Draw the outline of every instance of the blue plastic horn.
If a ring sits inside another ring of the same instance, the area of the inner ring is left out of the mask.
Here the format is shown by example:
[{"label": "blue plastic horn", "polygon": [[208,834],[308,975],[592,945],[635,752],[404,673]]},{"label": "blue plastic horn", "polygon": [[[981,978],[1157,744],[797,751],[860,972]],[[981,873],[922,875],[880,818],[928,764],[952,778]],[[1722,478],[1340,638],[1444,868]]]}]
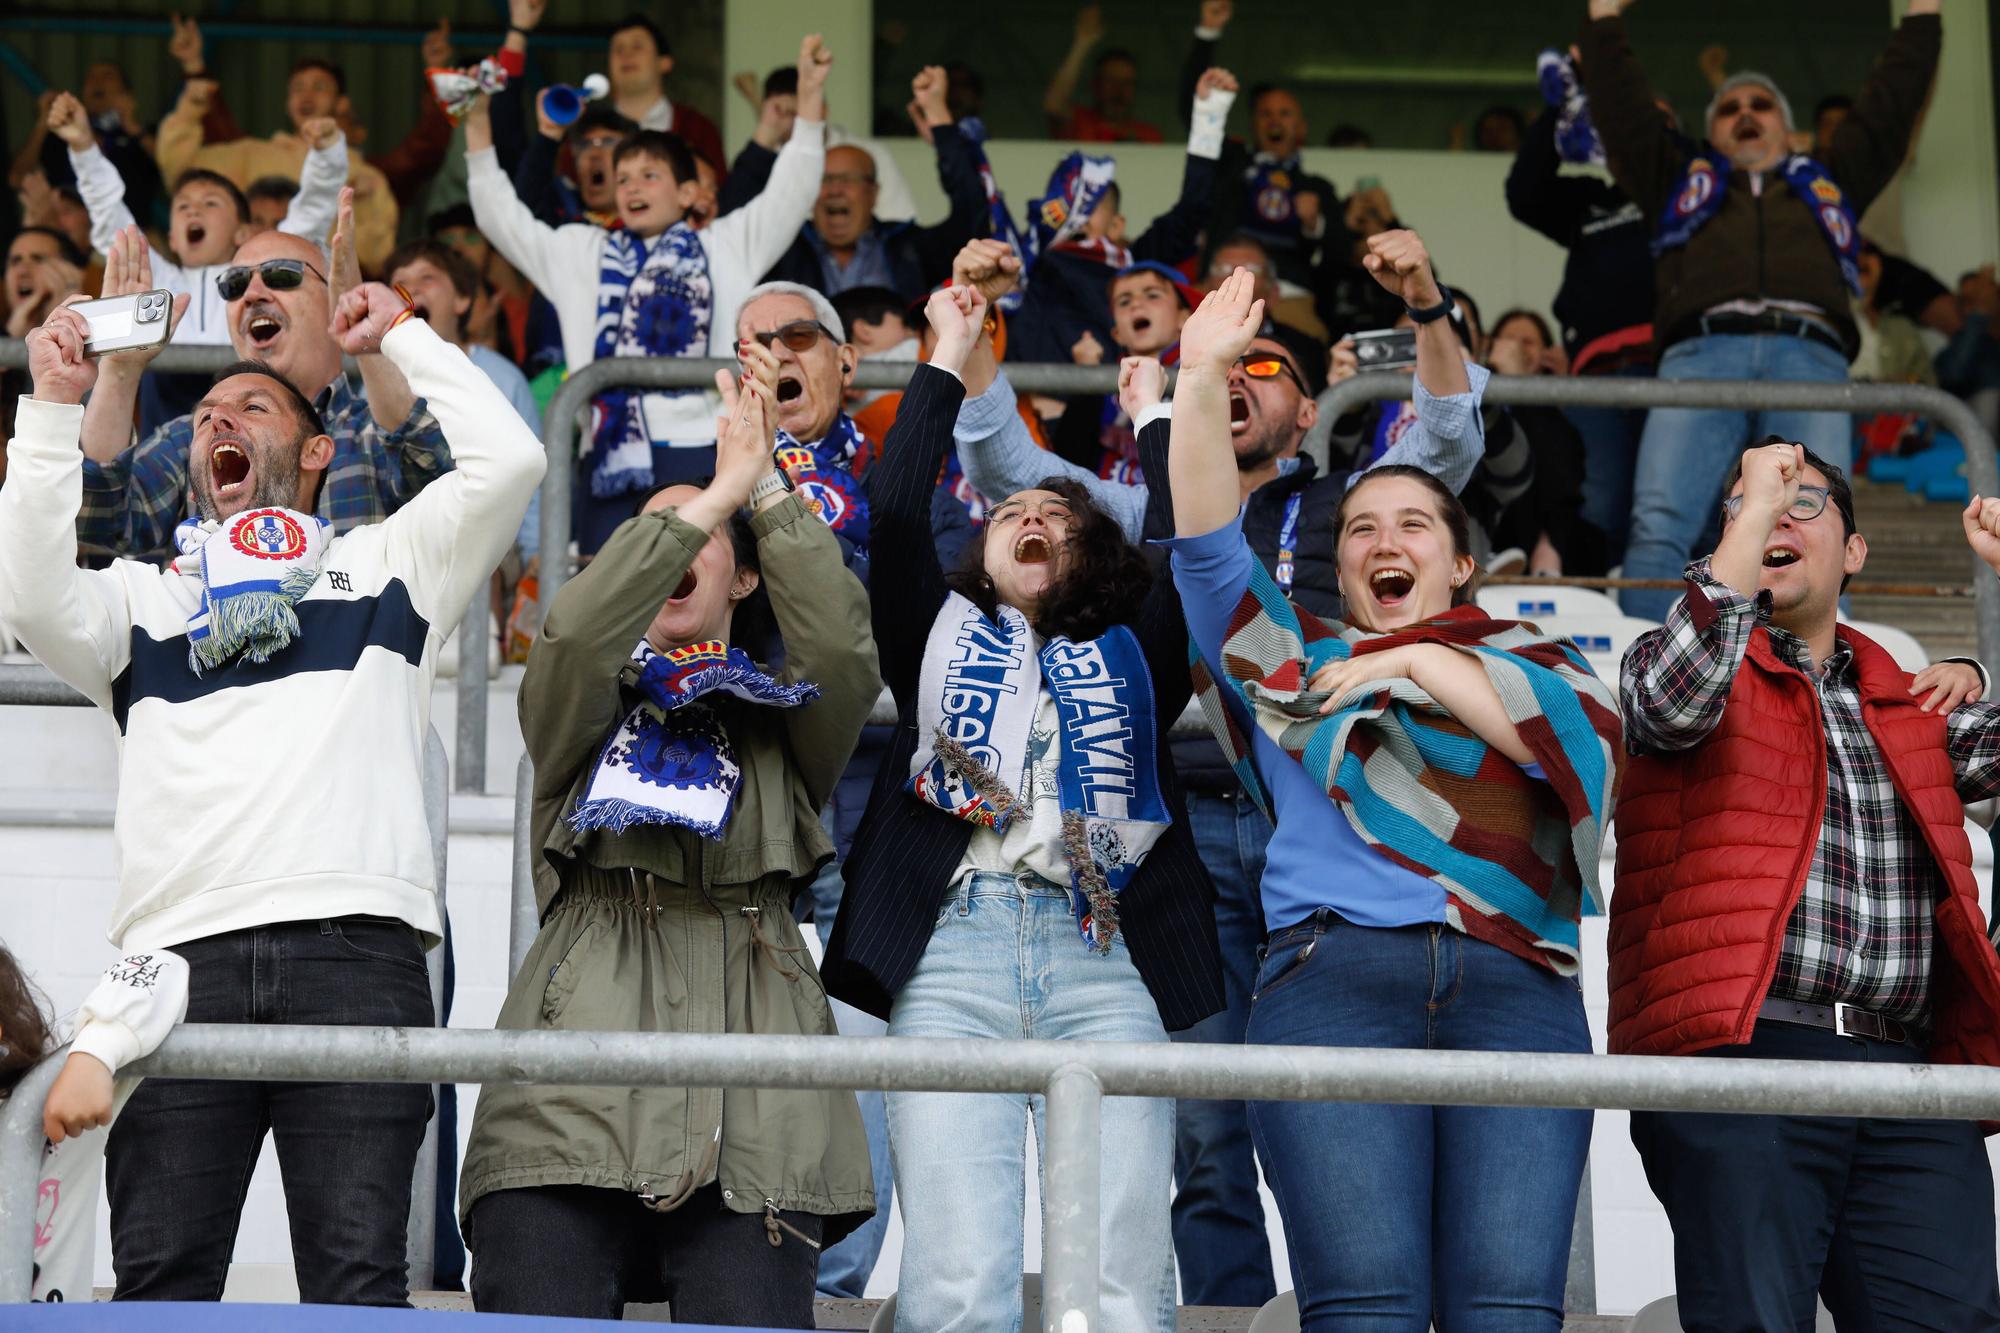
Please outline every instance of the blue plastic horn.
[{"label": "blue plastic horn", "polygon": [[575,123],[587,102],[604,96],[608,91],[608,81],[599,73],[588,77],[582,87],[567,85],[551,85],[546,89],[541,102],[543,114],[555,125],[565,126]]}]

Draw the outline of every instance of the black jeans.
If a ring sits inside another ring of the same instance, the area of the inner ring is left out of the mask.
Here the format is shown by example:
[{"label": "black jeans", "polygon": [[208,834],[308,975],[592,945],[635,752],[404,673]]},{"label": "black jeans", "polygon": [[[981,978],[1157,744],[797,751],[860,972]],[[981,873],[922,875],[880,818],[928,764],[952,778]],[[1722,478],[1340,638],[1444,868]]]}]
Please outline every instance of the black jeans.
[{"label": "black jeans", "polygon": [[[1843,1330],[2000,1329],[2000,1283],[1996,1283],[1993,1178],[1979,1127],[1974,1122],[1692,1113],[1633,1112],[1630,1130],[1650,1183],[1673,1224],[1680,1322],[1689,1333],[1761,1333],[1813,1329],[1816,1292]],[[1762,1020],[1747,1045],[1712,1049],[1704,1056],[1916,1064],[1923,1056],[1910,1046],[1846,1038],[1824,1029]]]},{"label": "black jeans", "polygon": [[[547,1186],[501,1190],[482,1196],[471,1209],[468,1239],[473,1252],[472,1293],[477,1311],[620,1320],[626,1303],[669,1303],[676,1324],[806,1329],[815,1327],[813,1304],[820,1250],[781,1228],[774,1246],[763,1215],[723,1209],[719,1186],[711,1184],[694,1192],[677,1210],[658,1214],[624,1191],[584,1186]],[[777,1216],[816,1243],[822,1235],[820,1216],[787,1210]]]},{"label": "black jeans", "polygon": [[[222,1292],[249,1183],[267,1130],[273,1135],[282,1176],[302,1302],[401,1306],[408,1303],[406,1247],[413,1170],[432,1103],[427,1085],[146,1079],[128,1100],[107,1141],[107,1180],[117,1299],[217,1300]],[[416,933],[408,924],[379,918],[349,917],[334,920],[287,922],[176,944],[190,968],[189,1022],[431,1026],[434,1016],[424,955]]]}]

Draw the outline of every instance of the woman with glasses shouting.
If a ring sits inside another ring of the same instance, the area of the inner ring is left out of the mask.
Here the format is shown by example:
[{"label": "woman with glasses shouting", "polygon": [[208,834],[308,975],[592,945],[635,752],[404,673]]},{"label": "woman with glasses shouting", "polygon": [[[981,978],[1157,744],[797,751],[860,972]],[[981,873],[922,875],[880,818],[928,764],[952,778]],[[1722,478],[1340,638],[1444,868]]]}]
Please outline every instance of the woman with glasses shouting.
[{"label": "woman with glasses shouting", "polygon": [[[1185,325],[1170,452],[1174,575],[1200,657],[1205,710],[1246,789],[1276,820],[1260,888],[1267,931],[1246,1034],[1250,1043],[1456,1050],[1588,1052],[1591,1043],[1578,984],[1580,905],[1595,894],[1601,835],[1609,810],[1619,734],[1615,701],[1573,648],[1520,623],[1491,621],[1471,601],[1477,574],[1464,507],[1443,483],[1415,468],[1391,466],[1365,473],[1346,493],[1334,519],[1344,620],[1323,620],[1293,603],[1250,550],[1236,503],[1229,406],[1234,367],[1262,321],[1249,274],[1241,269],[1210,295]],[[1571,1224],[1591,1129],[1589,1112],[1287,1102],[1251,1104],[1250,1126],[1285,1223],[1303,1328],[1329,1328],[1349,1319],[1379,1330],[1560,1329]]]},{"label": "woman with glasses shouting", "polygon": [[[931,296],[927,312],[939,344],[914,376],[870,482],[873,516],[871,610],[884,675],[898,707],[897,729],[845,867],[846,891],[823,971],[832,994],[887,1019],[891,1036],[1159,1042],[1221,1007],[1211,887],[1195,856],[1163,745],[1189,694],[1185,627],[1174,591],[1076,483],[1055,477],[1000,499],[961,569],[945,572],[932,546],[931,500],[965,390],[960,375],[975,345],[988,336],[986,299],[975,286],[954,286]],[[896,1328],[907,1333],[1020,1327],[1026,1118],[1041,1124],[1041,1097],[892,1092],[887,1099],[891,1155],[906,1231]],[[1174,1281],[1169,1221],[1174,1108],[1163,1100],[1131,1098],[1105,1103],[1101,1159],[1102,1329],[1127,1333],[1173,1327]]]}]

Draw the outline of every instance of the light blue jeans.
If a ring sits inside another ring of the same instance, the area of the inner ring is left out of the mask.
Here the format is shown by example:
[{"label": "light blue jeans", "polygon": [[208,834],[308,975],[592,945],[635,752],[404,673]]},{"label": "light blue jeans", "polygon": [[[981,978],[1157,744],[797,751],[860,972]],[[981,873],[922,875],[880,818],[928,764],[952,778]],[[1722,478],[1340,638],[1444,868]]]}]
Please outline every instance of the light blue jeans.
[{"label": "light blue jeans", "polygon": [[[974,874],[943,902],[923,958],[893,1004],[889,1035],[962,1040],[999,1038],[1165,1042],[1168,1035],[1121,936],[1106,956],[1090,950],[1078,933],[1065,890],[1035,875]],[[905,1231],[896,1319],[896,1333],[1020,1333],[1025,1196],[1025,1121],[1032,1112],[1038,1141],[1045,1142],[1042,1096],[892,1092],[887,1096],[890,1148]],[[1175,1290],[1169,1207],[1174,1149],[1174,1109],[1172,1100],[1112,1097],[1103,1101],[1100,1204],[1102,1297],[1100,1328],[1107,1333],[1152,1333],[1175,1326]]]},{"label": "light blue jeans", "polygon": [[[1705,531],[1718,527],[1717,509],[1725,480],[1745,449],[1769,433],[1798,442],[1836,466],[1847,468],[1851,457],[1851,423],[1843,412],[1653,409],[1643,431],[1633,484],[1632,519],[1623,575],[1635,579],[1680,579]],[[1697,336],[1673,344],[1661,359],[1657,377],[1663,380],[1732,379],[1845,383],[1848,363],[1839,351],[1802,337],[1781,334]],[[1620,594],[1625,613],[1661,622],[1681,594],[1673,590],[1628,590]]]}]

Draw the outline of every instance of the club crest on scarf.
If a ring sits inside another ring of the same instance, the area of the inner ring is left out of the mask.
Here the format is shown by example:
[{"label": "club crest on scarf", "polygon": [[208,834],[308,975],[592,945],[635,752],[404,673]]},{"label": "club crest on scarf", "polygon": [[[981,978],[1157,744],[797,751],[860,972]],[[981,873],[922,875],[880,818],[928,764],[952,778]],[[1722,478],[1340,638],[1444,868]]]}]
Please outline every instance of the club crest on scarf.
[{"label": "club crest on scarf", "polygon": [[176,527],[177,571],[197,577],[202,585],[200,604],[188,621],[189,667],[196,675],[234,659],[262,664],[293,641],[301,631],[294,606],[316,583],[329,538],[329,524],[315,516],[275,506],[245,511],[220,524],[194,519],[185,520]]},{"label": "club crest on scarf", "polygon": [[640,696],[640,702],[620,721],[602,747],[587,786],[568,819],[576,831],[604,830],[616,835],[635,825],[684,826],[711,840],[723,837],[742,774],[727,731],[703,696],[728,694],[753,703],[785,708],[802,706],[820,697],[817,685],[781,683],[764,672],[744,653],[719,641],[707,641],[657,652],[643,639],[621,672],[621,682]]},{"label": "club crest on scarf", "polygon": [[1022,811],[1029,764],[1029,739],[1041,688],[1047,688],[1059,715],[1058,799],[1072,910],[1084,943],[1107,952],[1119,926],[1117,899],[1171,819],[1158,781],[1156,724],[1151,677],[1137,638],[1122,625],[1087,643],[1056,636],[1036,650],[1034,632],[1020,611],[1003,605],[991,620],[965,597],[953,593],[932,626],[921,669],[918,717],[920,743],[906,788],[916,799],[972,824],[1003,831]]},{"label": "club crest on scarf", "polygon": [[1130,250],[1102,238],[1086,242],[1081,236],[1091,216],[1112,187],[1116,164],[1114,159],[1073,151],[1062,160],[1050,177],[1044,197],[1030,202],[1027,212],[1031,225],[1026,239],[1028,252],[1023,261],[1023,274],[1031,274],[1032,267],[1042,254],[1057,248],[1084,250],[1121,269],[1131,264]]},{"label": "club crest on scarf", "polygon": [[867,555],[870,523],[867,496],[852,468],[866,443],[850,417],[844,412],[837,416],[824,438],[812,444],[802,443],[782,428],[777,432],[773,453],[775,465],[787,474],[803,504],[862,555]]},{"label": "club crest on scarf", "polygon": [[[1727,196],[1734,170],[1731,163],[1681,135],[1675,137],[1689,159],[1659,223],[1651,248],[1655,256],[1682,247],[1719,212]],[[1809,208],[1852,294],[1862,295],[1858,264],[1860,245],[1858,224],[1843,192],[1823,164],[1804,154],[1792,154],[1777,169],[1795,196]]]},{"label": "club crest on scarf", "polygon": [[[713,302],[707,255],[695,230],[682,221],[649,242],[623,230],[606,232],[600,272],[595,355],[600,360],[616,356],[668,357],[706,354]],[[622,387],[608,390],[594,399],[590,493],[601,498],[649,489],[653,485],[652,438],[644,410],[646,399],[700,393],[699,389],[636,391]]]}]

